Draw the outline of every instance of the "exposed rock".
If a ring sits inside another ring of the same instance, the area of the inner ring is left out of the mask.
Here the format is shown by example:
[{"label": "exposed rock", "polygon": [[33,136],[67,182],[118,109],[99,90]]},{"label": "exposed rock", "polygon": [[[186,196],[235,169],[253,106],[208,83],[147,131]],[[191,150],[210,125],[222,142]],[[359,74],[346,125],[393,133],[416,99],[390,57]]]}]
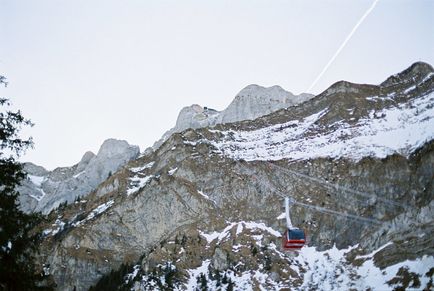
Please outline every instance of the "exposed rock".
[{"label": "exposed rock", "polygon": [[[18,189],[20,194],[21,209],[28,212],[33,211],[41,212],[46,214],[64,202],[70,203],[74,201],[77,197],[86,195],[92,191],[111,174],[115,172],[121,167],[131,160],[136,158],[139,153],[139,147],[130,145],[125,141],[111,139],[107,139],[102,145],[96,155],[91,152],[86,152],[79,163],[71,167],[67,167],[57,168],[50,172],[38,166],[28,163],[24,168],[30,177]],[[116,186],[114,185],[111,190]]]},{"label": "exposed rock", "polygon": [[290,92],[286,91],[279,86],[274,86],[267,88],[256,85],[249,85],[238,93],[228,107],[224,111],[219,111],[206,107],[195,104],[184,108],[179,113],[175,127],[166,132],[161,139],[154,144],[153,149],[156,149],[174,133],[178,133],[190,128],[194,129],[208,127],[212,127],[218,124],[223,124],[246,120],[251,120],[271,113],[277,110],[302,103],[314,97],[314,95],[305,93],[298,95],[294,95]]},{"label": "exposed rock", "polygon": [[96,157],[96,155],[90,151],[89,151],[85,153],[80,161],[77,166],[76,172],[79,173],[85,170],[90,161]]},{"label": "exposed rock", "polygon": [[271,272],[269,276],[272,281],[278,282],[280,281],[280,277],[279,273],[275,272]]},{"label": "exposed rock", "polygon": [[228,259],[227,261],[228,254],[220,248],[217,247],[212,258],[212,264],[215,269],[219,271],[221,271],[226,270],[229,266]]},{"label": "exposed rock", "polygon": [[50,172],[46,170],[46,169],[41,166],[39,166],[29,162],[30,163],[25,163],[24,167],[25,167],[26,172],[30,173],[35,176],[45,176]]},{"label": "exposed rock", "polygon": [[279,86],[274,86],[267,88],[256,85],[249,85],[238,93],[234,100],[232,102],[218,117],[217,124],[237,122],[243,120],[251,120],[268,114],[283,108],[287,108],[304,102],[314,97],[313,95],[304,93],[299,95],[294,95],[290,92],[286,91]]}]

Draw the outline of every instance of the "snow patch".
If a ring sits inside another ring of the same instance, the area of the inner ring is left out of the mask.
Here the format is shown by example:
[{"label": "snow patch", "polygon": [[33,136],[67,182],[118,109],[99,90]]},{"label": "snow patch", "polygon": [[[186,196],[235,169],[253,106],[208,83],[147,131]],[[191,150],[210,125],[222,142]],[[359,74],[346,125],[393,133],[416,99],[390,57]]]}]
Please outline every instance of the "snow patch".
[{"label": "snow patch", "polygon": [[42,188],[38,188],[37,190],[39,191],[40,195],[37,195],[29,194],[29,196],[35,199],[39,202],[46,194]]},{"label": "snow patch", "polygon": [[130,183],[130,188],[128,188],[126,193],[127,195],[128,196],[138,191],[149,183],[154,176],[153,175],[142,177],[136,175],[136,176],[133,177],[129,179]]},{"label": "snow patch", "polygon": [[61,218],[57,218],[55,222],[51,225],[56,228],[48,229],[44,230],[43,233],[44,236],[50,235],[54,236],[55,235],[63,230],[66,224],[66,223],[61,220],[59,219]]},{"label": "snow patch", "polygon": [[415,88],[416,90],[416,85],[414,85],[404,90],[403,93],[406,94],[414,90]]},{"label": "snow patch", "polygon": [[283,213],[282,213],[277,217],[275,218],[279,220],[287,218],[286,217],[286,215],[284,211]]},{"label": "snow patch", "polygon": [[111,200],[107,202],[100,205],[91,211],[88,216],[84,219],[73,223],[72,225],[75,227],[79,226],[92,219],[104,212],[108,209],[114,204],[114,200]]},{"label": "snow patch", "polygon": [[176,167],[168,171],[168,175],[172,176],[177,170],[179,168]]},{"label": "snow patch", "polygon": [[140,270],[140,265],[135,265],[132,272],[127,274],[125,277],[125,284],[127,284],[135,278]]},{"label": "snow patch", "polygon": [[216,202],[213,200],[206,194],[202,191],[201,190],[197,190],[197,191],[201,196],[210,201],[214,204],[216,205]]},{"label": "snow patch", "polygon": [[37,187],[41,187],[42,184],[46,178],[47,177],[41,176],[27,175],[27,176],[31,182],[37,186]]},{"label": "snow patch", "polygon": [[223,239],[230,236],[230,232],[235,226],[237,227],[236,231],[236,235],[238,235],[242,232],[244,228],[252,230],[259,229],[269,233],[276,237],[281,237],[280,233],[272,228],[267,226],[263,223],[240,221],[242,222],[233,222],[228,225],[220,232],[215,231],[209,234],[203,232],[199,230],[200,235],[207,239],[208,244],[217,239],[219,244]]},{"label": "snow patch", "polygon": [[199,230],[199,234],[207,240],[208,244],[209,244],[217,238],[218,238],[220,233],[215,231],[209,234],[203,232]]},{"label": "snow patch", "polygon": [[152,166],[156,163],[153,161],[148,163],[143,166],[139,167],[135,167],[128,169],[131,171],[135,173],[141,172],[142,171],[146,169],[152,168]]},{"label": "snow patch", "polygon": [[422,84],[428,80],[433,76],[434,76],[434,72],[431,72],[428,74],[427,75],[418,85]]},{"label": "snow patch", "polygon": [[356,256],[355,260],[356,259],[363,259],[372,258],[375,254],[379,252],[388,246],[393,244],[393,242],[389,242],[387,243],[376,250],[366,255]]},{"label": "snow patch", "polygon": [[86,172],[84,171],[82,171],[80,172],[72,177],[77,178]]}]

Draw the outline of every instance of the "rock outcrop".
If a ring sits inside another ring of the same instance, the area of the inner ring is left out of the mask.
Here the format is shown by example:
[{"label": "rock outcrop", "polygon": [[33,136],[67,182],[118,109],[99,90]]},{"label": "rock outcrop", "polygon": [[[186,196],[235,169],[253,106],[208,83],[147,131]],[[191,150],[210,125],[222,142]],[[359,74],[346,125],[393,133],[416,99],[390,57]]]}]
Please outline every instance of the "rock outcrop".
[{"label": "rock outcrop", "polygon": [[161,139],[154,144],[153,149],[156,149],[174,133],[178,133],[190,128],[195,129],[207,127],[212,127],[218,124],[231,123],[246,120],[251,120],[271,113],[283,108],[286,108],[300,104],[314,97],[312,94],[303,93],[299,95],[295,95],[290,92],[286,91],[279,86],[273,86],[268,88],[256,85],[249,85],[240,91],[228,107],[222,111],[218,111],[213,109],[195,104],[184,108],[179,113],[175,127],[166,132]]},{"label": "rock outcrop", "polygon": [[267,88],[256,85],[249,85],[238,93],[236,97],[226,109],[222,111],[217,120],[216,124],[229,123],[245,120],[252,120],[262,116],[267,115],[280,109],[286,108],[300,104],[314,97],[314,95],[305,93],[298,95],[294,95],[290,92],[286,91],[279,86],[274,86]]},{"label": "rock outcrop", "polygon": [[83,156],[79,163],[71,167],[65,167],[57,168],[50,172],[39,166],[29,163],[25,164],[24,168],[28,175],[28,179],[22,183],[18,190],[21,194],[19,198],[21,209],[27,212],[37,211],[46,214],[64,202],[71,203],[79,197],[83,197],[92,191],[102,182],[128,162],[138,157],[139,153],[139,147],[130,145],[126,141],[111,139],[107,139],[101,146],[96,156],[91,152],[86,152]]}]

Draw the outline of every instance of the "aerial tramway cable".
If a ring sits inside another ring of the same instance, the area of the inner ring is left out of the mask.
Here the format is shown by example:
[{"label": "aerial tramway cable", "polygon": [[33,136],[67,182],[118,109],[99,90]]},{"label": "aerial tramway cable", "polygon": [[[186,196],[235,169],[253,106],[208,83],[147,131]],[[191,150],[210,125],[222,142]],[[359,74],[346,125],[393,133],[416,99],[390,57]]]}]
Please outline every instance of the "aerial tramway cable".
[{"label": "aerial tramway cable", "polygon": [[289,198],[287,197],[285,197],[285,214],[287,226],[288,229],[292,228],[292,224],[289,213]]},{"label": "aerial tramway cable", "polygon": [[[323,213],[331,215],[335,215],[342,216],[348,218],[357,222],[373,224],[380,225],[383,223],[381,220],[370,218],[363,217],[345,212],[341,212],[323,207],[318,206],[305,203],[297,201],[292,198],[291,199],[291,203],[297,205],[317,211]],[[277,187],[270,184],[266,186],[271,186],[277,196],[284,198],[284,199],[288,197],[288,194],[278,189]],[[262,181],[257,177],[256,177],[258,182]],[[283,167],[277,166],[278,167],[284,169]]]},{"label": "aerial tramway cable", "polygon": [[374,194],[365,193],[360,191],[348,188],[337,184],[329,183],[329,182],[319,178],[310,176],[296,171],[287,169],[278,165],[272,164],[274,163],[266,162],[271,166],[279,169],[286,173],[299,177],[305,178],[320,184],[326,188],[333,189],[344,192],[349,193],[367,198],[371,199],[373,198],[385,204],[396,207],[400,207],[407,210],[407,206],[401,203],[396,202],[389,199],[383,198],[378,196]]},{"label": "aerial tramway cable", "polygon": [[[314,205],[309,204],[301,202],[299,202],[293,199],[291,199],[291,203],[297,205],[324,213],[329,214],[342,216],[365,223],[377,224],[378,225],[382,224],[383,222],[379,220],[371,218],[362,217],[357,215],[351,214],[345,212],[345,213]],[[274,189],[277,193],[279,197],[286,198],[289,196],[276,188],[274,187],[273,186]]]}]

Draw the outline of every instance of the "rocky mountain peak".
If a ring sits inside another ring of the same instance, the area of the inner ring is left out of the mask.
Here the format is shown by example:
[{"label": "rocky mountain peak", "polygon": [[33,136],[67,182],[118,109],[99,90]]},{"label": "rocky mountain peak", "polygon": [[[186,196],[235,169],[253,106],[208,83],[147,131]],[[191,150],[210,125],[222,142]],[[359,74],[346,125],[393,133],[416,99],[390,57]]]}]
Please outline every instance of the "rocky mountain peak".
[{"label": "rocky mountain peak", "polygon": [[249,85],[240,91],[228,107],[222,112],[218,118],[218,123],[221,124],[235,122],[243,120],[251,120],[271,113],[280,109],[296,105],[308,100],[314,96],[310,94],[305,94],[295,95],[285,90],[279,86],[265,87],[254,85]]},{"label": "rocky mountain peak", "polygon": [[87,164],[90,160],[96,156],[92,151],[87,151],[83,156],[79,163]]},{"label": "rocky mountain peak", "polygon": [[180,132],[189,128],[197,128],[211,126],[215,125],[216,120],[215,120],[219,112],[215,110],[210,109],[206,107],[203,107],[197,104],[193,104],[193,105],[185,107],[181,110],[178,116],[174,130],[174,132]]},{"label": "rocky mountain peak", "polygon": [[267,88],[267,87],[260,86],[255,84],[251,84],[242,89],[236,96],[235,100],[246,98],[261,99],[267,98],[271,98],[274,100],[280,100],[285,103],[287,96],[295,96],[290,92],[285,90],[281,87],[277,85],[272,86]]},{"label": "rocky mountain peak", "polygon": [[127,141],[123,140],[112,139],[108,139],[103,142],[97,154],[97,157],[101,158],[115,155],[122,154],[126,152],[138,154],[136,153],[140,150],[138,146],[130,145]]},{"label": "rocky mountain peak", "polygon": [[24,164],[24,168],[26,172],[36,176],[43,176],[47,175],[49,171],[47,170],[43,167],[30,162],[28,162]]},{"label": "rocky mountain peak", "polygon": [[320,95],[330,95],[338,93],[347,93],[345,94],[352,93],[356,93],[360,92],[359,88],[364,85],[361,85],[342,80],[333,84],[328,88]]},{"label": "rocky mountain peak", "polygon": [[76,172],[78,173],[84,170],[91,160],[97,156],[92,152],[91,151],[87,151],[83,156],[79,163],[78,162]]},{"label": "rocky mountain peak", "polygon": [[299,95],[295,95],[290,92],[286,91],[281,87],[276,85],[271,87],[264,87],[254,84],[247,86],[238,93],[228,107],[222,111],[218,111],[207,107],[203,107],[197,104],[185,107],[181,110],[178,116],[175,127],[166,132],[161,139],[153,145],[153,149],[156,149],[174,133],[181,132],[190,128],[195,129],[207,127],[212,127],[218,124],[222,124],[254,119],[271,113],[280,109],[297,105],[310,99],[315,95],[304,93]]},{"label": "rocky mountain peak", "polygon": [[422,81],[426,78],[430,78],[434,75],[434,71],[433,67],[429,64],[422,62],[416,62],[406,69],[405,70],[386,79],[381,85],[385,87],[392,86],[400,83],[407,82],[418,82]]},{"label": "rocky mountain peak", "polygon": [[110,175],[131,160],[137,158],[140,151],[138,146],[134,146],[123,140],[109,139],[104,141],[99,150],[97,155],[89,151],[85,153],[79,163],[70,167],[61,167],[57,168],[52,171],[48,171],[41,167],[30,163],[25,164],[25,170],[29,175],[29,179],[23,182],[22,186],[19,187],[21,208],[26,212],[35,211],[44,213],[48,213],[62,203],[66,202],[71,203],[79,196],[83,197],[93,190]]}]

